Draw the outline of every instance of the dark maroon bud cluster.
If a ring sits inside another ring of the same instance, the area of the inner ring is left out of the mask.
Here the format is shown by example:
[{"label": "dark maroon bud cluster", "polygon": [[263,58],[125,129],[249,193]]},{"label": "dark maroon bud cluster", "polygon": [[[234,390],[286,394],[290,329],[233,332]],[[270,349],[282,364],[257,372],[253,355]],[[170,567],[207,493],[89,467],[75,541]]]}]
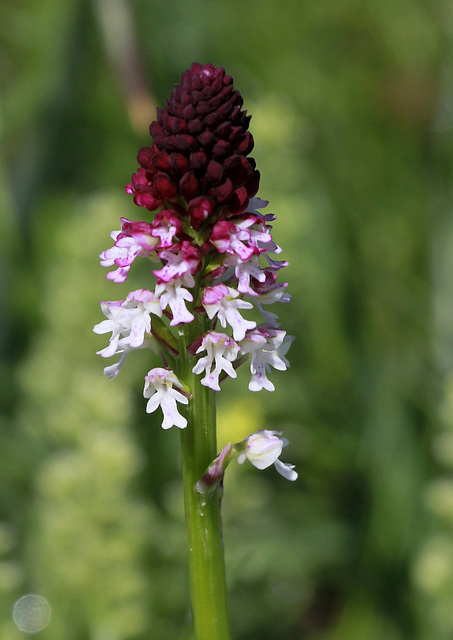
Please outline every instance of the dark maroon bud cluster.
[{"label": "dark maroon bud cluster", "polygon": [[194,63],[189,70],[185,71],[167,101],[165,109],[157,108],[157,120],[150,124],[150,133],[153,138],[153,146],[140,149],[138,159],[140,166],[125,189],[133,195],[135,203],[152,211],[158,208],[164,203],[177,203],[182,198],[186,203],[192,226],[198,230],[220,205],[224,213],[237,215],[246,210],[250,198],[258,192],[259,175],[253,158],[247,156],[252,151],[254,143],[252,135],[248,130],[250,118],[242,108],[243,100],[239,91],[234,89],[232,79],[222,67]]}]

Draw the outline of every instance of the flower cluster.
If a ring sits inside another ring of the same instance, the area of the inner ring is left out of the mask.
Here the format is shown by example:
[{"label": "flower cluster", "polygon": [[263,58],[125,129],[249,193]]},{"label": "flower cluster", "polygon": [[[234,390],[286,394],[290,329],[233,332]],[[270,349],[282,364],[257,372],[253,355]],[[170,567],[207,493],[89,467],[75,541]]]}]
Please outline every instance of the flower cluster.
[{"label": "flower cluster", "polygon": [[[150,348],[162,358],[159,366],[150,370],[145,378],[144,397],[148,399],[146,411],[151,413],[160,407],[163,413],[163,428],[187,426],[187,420],[179,413],[178,405],[190,403],[191,387],[187,366],[203,385],[217,391],[225,377],[235,378],[237,368],[248,360],[251,374],[250,391],[275,390],[268,376],[272,368],[282,371],[289,366],[285,356],[292,339],[280,327],[277,315],[263,308],[271,304],[288,302],[287,283],[277,283],[278,272],[288,264],[274,257],[282,252],[271,236],[274,215],[262,213],[268,203],[257,197],[259,174],[250,155],[254,140],[248,129],[250,118],[242,108],[242,98],[224,69],[208,65],[193,64],[182,76],[163,109],[158,109],[157,121],[150,124],[153,146],[140,149],[138,156],[139,168],[126,188],[138,206],[155,213],[147,222],[121,218],[121,228],[111,234],[113,246],[100,255],[101,265],[110,268],[106,278],[117,283],[125,283],[135,259],[147,259],[152,263],[153,287],[130,292],[124,300],[100,303],[106,319],[95,326],[94,331],[100,334],[111,332],[109,345],[97,353],[106,358],[119,355],[119,361],[103,370],[110,377],[116,376],[128,353],[136,349]],[[190,335],[190,346],[182,341]]]}]

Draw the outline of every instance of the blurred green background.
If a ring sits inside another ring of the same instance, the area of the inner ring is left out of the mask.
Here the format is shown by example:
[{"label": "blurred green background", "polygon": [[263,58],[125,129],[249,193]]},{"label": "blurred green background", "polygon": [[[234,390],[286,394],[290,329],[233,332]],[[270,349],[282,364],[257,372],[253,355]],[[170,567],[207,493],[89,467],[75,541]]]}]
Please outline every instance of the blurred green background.
[{"label": "blurred green background", "polygon": [[25,593],[42,594],[52,606],[52,623],[37,636],[45,640],[100,640],[191,639],[177,431],[162,432],[159,417],[144,414],[143,375],[151,366],[148,353],[132,354],[114,382],[102,376],[103,361],[94,353],[106,344],[91,328],[102,319],[98,301],[118,299],[144,280],[113,285],[98,264],[98,254],[111,245],[109,234],[123,216],[141,220],[147,212],[136,208],[123,188],[136,168],[137,148],[150,143],[146,128],[184,70],[195,60],[224,66],[243,95],[255,141],[254,155],[262,175],[260,193],[276,216],[275,237],[291,264],[283,276],[294,299],[278,308],[283,328],[296,337],[289,354],[291,370],[274,374],[275,393],[250,394],[245,371],[219,393],[219,447],[261,428],[283,429],[290,442],[283,459],[297,464],[299,480],[291,485],[274,472],[233,465],[227,473],[223,515],[233,634],[235,640],[450,640],[453,636],[453,69],[453,4],[440,0],[165,0],[3,0],[1,4],[0,212],[0,638],[18,640],[25,636],[12,621],[13,604]]}]

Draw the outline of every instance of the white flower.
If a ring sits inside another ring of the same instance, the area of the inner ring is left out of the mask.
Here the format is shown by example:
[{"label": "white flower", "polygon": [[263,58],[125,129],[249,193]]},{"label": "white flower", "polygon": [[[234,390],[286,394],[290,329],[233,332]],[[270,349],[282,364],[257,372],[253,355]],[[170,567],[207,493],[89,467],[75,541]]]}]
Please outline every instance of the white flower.
[{"label": "white flower", "polygon": [[96,353],[106,357],[110,357],[119,351],[120,347],[140,348],[144,344],[145,336],[151,332],[151,321],[150,314],[154,314],[160,317],[162,313],[158,299],[153,292],[143,289],[130,292],[125,300],[101,303],[101,308],[107,319],[94,326],[93,331],[98,334],[112,332],[108,347]]},{"label": "white flower", "polygon": [[162,310],[166,310],[167,304],[170,308],[173,316],[169,326],[174,326],[183,323],[190,323],[194,318],[193,314],[186,308],[184,301],[193,301],[193,296],[188,290],[183,288],[180,279],[171,281],[158,283],[155,290],[160,299],[160,306]]},{"label": "white flower", "polygon": [[293,481],[297,479],[298,475],[294,470],[294,465],[282,462],[278,459],[284,446],[288,444],[288,440],[280,438],[281,432],[269,430],[259,430],[244,440],[245,449],[238,454],[238,461],[241,465],[247,459],[257,468],[261,470],[266,468],[273,464],[278,472],[287,479]]},{"label": "white flower", "polygon": [[268,370],[270,366],[278,370],[286,370],[289,366],[288,360],[284,357],[289,348],[293,336],[287,336],[285,331],[267,326],[260,326],[253,330],[248,332],[240,345],[242,353],[251,353],[251,362],[250,366],[251,374],[251,378],[248,389],[252,391],[259,391],[263,388],[274,392],[275,386],[267,377]]},{"label": "white flower", "polygon": [[240,349],[239,345],[230,337],[225,334],[210,331],[204,337],[200,346],[196,352],[198,354],[206,349],[207,355],[200,358],[192,370],[193,373],[200,374],[204,371],[206,375],[200,382],[205,386],[207,386],[216,391],[220,391],[219,381],[219,377],[222,371],[231,377],[236,378],[237,374],[232,365],[231,362],[235,360]]},{"label": "white flower", "polygon": [[145,384],[143,394],[145,398],[149,398],[146,408],[146,413],[152,413],[160,406],[162,410],[164,418],[162,425],[162,429],[168,429],[174,426],[182,429],[187,426],[187,420],[178,412],[177,403],[188,404],[188,398],[172,387],[174,385],[182,389],[182,384],[172,371],[157,367],[149,371],[145,378]]},{"label": "white flower", "polygon": [[158,343],[151,334],[151,323],[150,314],[153,313],[160,317],[162,313],[158,299],[153,292],[143,289],[129,293],[125,301],[101,302],[101,308],[107,319],[94,326],[93,331],[98,334],[112,332],[108,346],[97,352],[101,357],[107,358],[117,354],[121,354],[120,361],[104,368],[104,374],[111,379],[117,375],[129,352],[135,349],[151,348],[158,354]]},{"label": "white flower", "polygon": [[245,320],[239,312],[239,309],[250,309],[254,306],[249,302],[238,299],[239,294],[238,291],[223,284],[219,284],[205,289],[202,300],[202,304],[211,320],[216,314],[222,327],[225,328],[227,323],[232,327],[234,340],[237,341],[244,339],[247,330],[252,329],[256,327],[256,322]]}]

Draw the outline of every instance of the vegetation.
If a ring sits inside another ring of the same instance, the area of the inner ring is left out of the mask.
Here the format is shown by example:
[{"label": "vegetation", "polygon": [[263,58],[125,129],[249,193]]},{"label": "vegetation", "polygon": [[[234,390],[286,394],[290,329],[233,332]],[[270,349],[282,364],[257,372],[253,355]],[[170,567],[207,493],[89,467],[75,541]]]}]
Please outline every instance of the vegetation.
[{"label": "vegetation", "polygon": [[105,345],[91,330],[101,319],[99,299],[118,299],[118,286],[106,281],[97,260],[120,216],[140,218],[124,188],[136,166],[136,149],[149,143],[147,126],[181,74],[194,60],[225,66],[244,98],[256,144],[253,154],[262,175],[259,195],[278,216],[275,240],[284,248],[292,303],[279,309],[282,325],[296,338],[288,355],[292,369],[272,375],[277,391],[250,396],[245,373],[234,386],[225,384],[219,401],[220,448],[261,428],[284,429],[300,479],[290,485],[275,473],[230,465],[226,479],[223,520],[234,639],[241,640],[448,640],[453,635],[453,441],[452,222],[453,119],[451,89],[451,7],[440,0],[296,1],[110,0],[5,0],[0,9],[2,19],[0,203],[0,405],[0,636],[6,640],[23,638],[11,615],[14,604],[26,592],[45,596],[52,608],[52,622],[38,637],[49,640],[130,640],[190,638],[188,593],[178,433],[161,431],[159,416],[145,414],[142,392],[147,353],[132,354],[117,380],[106,380],[97,351]]}]

